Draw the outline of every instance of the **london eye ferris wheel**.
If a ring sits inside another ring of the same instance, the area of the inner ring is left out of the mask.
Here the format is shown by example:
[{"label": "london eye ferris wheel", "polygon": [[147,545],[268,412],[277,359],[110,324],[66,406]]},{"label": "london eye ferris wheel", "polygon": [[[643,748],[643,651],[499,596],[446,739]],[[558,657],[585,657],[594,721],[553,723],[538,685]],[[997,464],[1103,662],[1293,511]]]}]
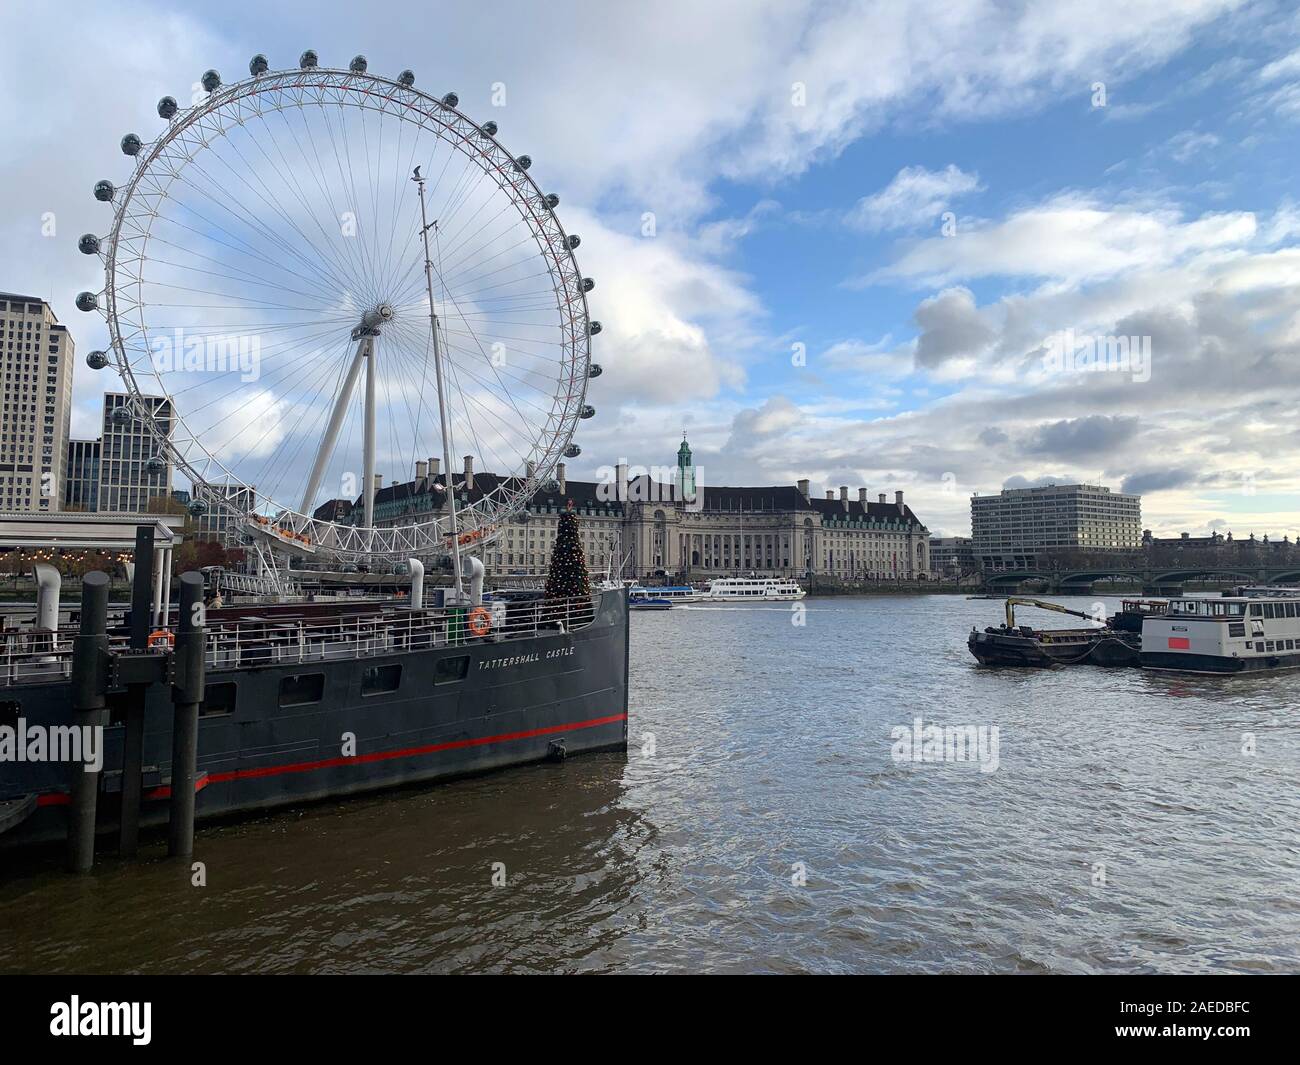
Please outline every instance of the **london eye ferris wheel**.
[{"label": "london eye ferris wheel", "polygon": [[[106,236],[83,235],[80,249],[104,261],[104,288],[78,295],[78,306],[106,317],[111,351],[90,353],[91,367],[115,366],[130,397],[121,416],[148,425],[155,451],[147,463],[156,472],[170,462],[190,486],[194,513],[223,507],[237,523],[294,553],[329,559],[403,559],[486,542],[548,482],[559,460],[579,454],[574,428],[595,412],[586,402],[587,381],[601,372],[590,358],[590,340],[602,327],[587,313],[592,281],[577,268],[578,235],[566,233],[557,216],[558,199],[532,180],[529,157],[505,150],[494,121],[474,122],[462,112],[454,92],[437,98],[417,88],[411,70],[390,79],[370,72],[360,55],[345,70],[323,68],[308,50],[296,69],[273,71],[261,54],[251,60],[249,77],[228,86],[210,69],[188,109],[166,96],[157,105],[164,127],[152,141],[131,132],[120,143],[135,165],[125,184],[99,180],[93,192],[114,210]],[[418,464],[437,455],[445,465],[442,479],[425,482],[443,504],[403,513],[376,514],[377,482],[408,480]],[[495,474],[470,491],[454,478],[453,457],[470,453]],[[323,502],[359,498],[358,512],[346,520],[315,516]],[[168,396],[170,421],[156,401]]]}]

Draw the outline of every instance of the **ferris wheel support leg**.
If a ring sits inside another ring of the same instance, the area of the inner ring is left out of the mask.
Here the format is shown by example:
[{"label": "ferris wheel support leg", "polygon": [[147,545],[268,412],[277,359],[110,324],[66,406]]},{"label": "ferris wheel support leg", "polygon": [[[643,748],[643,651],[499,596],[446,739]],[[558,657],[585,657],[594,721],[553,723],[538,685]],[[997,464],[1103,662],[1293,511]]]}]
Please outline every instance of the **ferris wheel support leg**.
[{"label": "ferris wheel support leg", "polygon": [[366,354],[367,366],[365,389],[363,472],[362,484],[363,516],[365,529],[374,530],[374,507],[376,488],[374,483],[375,469],[375,417],[376,395],[376,346],[372,339],[367,346]]},{"label": "ferris wheel support leg", "polygon": [[327,465],[336,443],[365,353],[371,338],[362,336],[358,341],[355,353],[338,396],[305,491],[300,509],[305,514],[310,515]]}]

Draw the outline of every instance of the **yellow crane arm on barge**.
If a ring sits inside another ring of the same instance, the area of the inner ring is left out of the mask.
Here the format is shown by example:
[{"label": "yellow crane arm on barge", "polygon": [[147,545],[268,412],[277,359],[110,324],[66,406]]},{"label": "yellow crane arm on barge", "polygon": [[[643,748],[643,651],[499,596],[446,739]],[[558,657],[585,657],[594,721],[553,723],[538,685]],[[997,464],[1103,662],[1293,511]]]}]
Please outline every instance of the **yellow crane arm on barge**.
[{"label": "yellow crane arm on barge", "polygon": [[1006,625],[1008,629],[1015,628],[1014,609],[1015,605],[1026,605],[1073,616],[1094,622],[1098,620],[1094,615],[1081,611],[1073,610],[1052,602],[1033,598],[1021,597],[1008,597],[1005,602],[1005,609]]}]

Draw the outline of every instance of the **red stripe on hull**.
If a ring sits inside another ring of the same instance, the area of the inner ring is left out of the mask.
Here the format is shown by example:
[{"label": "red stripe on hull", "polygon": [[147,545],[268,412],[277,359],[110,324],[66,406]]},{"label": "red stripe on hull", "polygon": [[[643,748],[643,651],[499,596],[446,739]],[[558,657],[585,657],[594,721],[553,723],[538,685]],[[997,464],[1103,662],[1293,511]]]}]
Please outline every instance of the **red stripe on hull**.
[{"label": "red stripe on hull", "polygon": [[[210,774],[196,782],[196,792],[211,784],[304,772],[349,765],[362,764],[423,755],[444,751],[531,738],[554,733],[595,727],[625,721],[628,714],[624,713],[535,729],[354,756],[334,758],[308,762],[253,768]],[[67,792],[51,792],[40,795],[37,801],[39,806],[66,805],[71,801]],[[164,798],[170,796],[170,785],[150,790],[148,798]]]}]

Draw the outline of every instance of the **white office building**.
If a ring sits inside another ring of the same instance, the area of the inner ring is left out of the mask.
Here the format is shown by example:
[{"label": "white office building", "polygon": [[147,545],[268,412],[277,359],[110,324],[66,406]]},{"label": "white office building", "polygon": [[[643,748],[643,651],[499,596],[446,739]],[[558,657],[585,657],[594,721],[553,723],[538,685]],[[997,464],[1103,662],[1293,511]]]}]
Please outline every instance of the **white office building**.
[{"label": "white office building", "polygon": [[3,374],[3,392],[0,401],[0,510],[52,512],[60,510],[66,445],[69,437],[74,343],[67,331],[58,321],[49,304],[36,297],[0,292],[0,370]]},{"label": "white office building", "polygon": [[971,501],[973,555],[981,569],[1006,570],[1041,567],[1051,554],[1084,553],[1131,550],[1141,547],[1142,531],[1139,495],[1118,493],[1099,485],[1067,484],[1018,489],[1003,489],[998,495],[974,496]]}]

